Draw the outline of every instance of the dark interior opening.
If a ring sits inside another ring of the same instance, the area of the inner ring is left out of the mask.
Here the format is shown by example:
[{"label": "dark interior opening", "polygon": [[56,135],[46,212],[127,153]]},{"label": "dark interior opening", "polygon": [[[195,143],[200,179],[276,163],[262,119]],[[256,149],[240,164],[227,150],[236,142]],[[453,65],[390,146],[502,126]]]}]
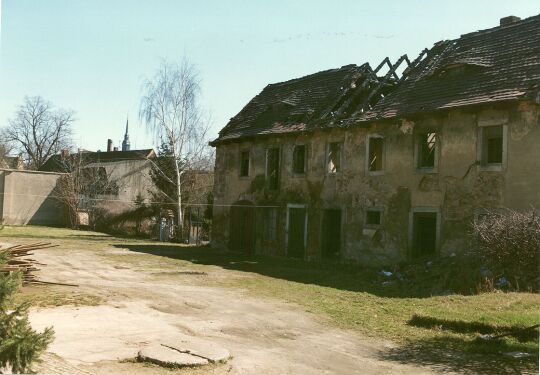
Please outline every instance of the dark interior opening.
[{"label": "dark interior opening", "polygon": [[294,258],[304,258],[305,251],[306,221],[306,208],[294,208],[290,207],[288,213],[288,230],[287,253],[288,256]]},{"label": "dark interior opening", "polygon": [[254,216],[254,207],[250,201],[239,201],[232,206],[230,212],[229,250],[233,251],[238,251],[246,254],[250,254],[254,253],[254,239],[255,235]]},{"label": "dark interior opening", "polygon": [[250,163],[249,156],[249,151],[242,151],[241,154],[240,173],[240,177],[245,177],[249,176],[249,167]]},{"label": "dark interior opening", "polygon": [[280,148],[271,148],[267,150],[267,166],[266,164],[267,169],[266,173],[267,177],[267,186],[269,190],[278,190],[279,186],[279,180],[280,158]]},{"label": "dark interior opening", "polygon": [[374,138],[369,138],[369,171],[379,171],[383,169],[383,150],[384,138],[378,138],[372,137]]},{"label": "dark interior opening", "polygon": [[328,259],[335,259],[339,258],[341,249],[341,209],[327,209],[323,211],[323,216],[321,232],[322,238],[322,257]]},{"label": "dark interior opening", "polygon": [[305,152],[306,148],[305,145],[297,145],[294,147],[293,154],[293,173],[298,174],[304,174],[305,172]]},{"label": "dark interior opening", "polygon": [[413,214],[413,240],[412,257],[416,258],[428,256],[436,254],[437,226],[437,213],[431,212],[418,212]]},{"label": "dark interior opening", "polygon": [[489,126],[482,129],[483,139],[483,164],[501,164],[503,157],[503,130],[502,126]]},{"label": "dark interior opening", "polygon": [[435,167],[435,160],[436,138],[436,133],[429,133],[421,134],[419,139],[418,166],[420,168],[431,168]]},{"label": "dark interior opening", "polygon": [[369,225],[380,225],[381,223],[381,211],[377,210],[368,210],[366,213],[366,224]]}]

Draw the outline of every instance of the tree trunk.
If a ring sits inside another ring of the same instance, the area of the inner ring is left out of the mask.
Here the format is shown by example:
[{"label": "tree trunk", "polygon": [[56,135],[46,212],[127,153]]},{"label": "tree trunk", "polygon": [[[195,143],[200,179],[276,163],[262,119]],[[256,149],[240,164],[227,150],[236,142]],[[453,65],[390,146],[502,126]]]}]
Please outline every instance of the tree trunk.
[{"label": "tree trunk", "polygon": [[[183,232],[183,226],[182,203],[181,180],[181,173],[178,166],[178,162],[175,154],[175,167],[176,179],[177,203],[178,229],[180,237],[182,236]],[[178,238],[178,233],[177,236]]]}]

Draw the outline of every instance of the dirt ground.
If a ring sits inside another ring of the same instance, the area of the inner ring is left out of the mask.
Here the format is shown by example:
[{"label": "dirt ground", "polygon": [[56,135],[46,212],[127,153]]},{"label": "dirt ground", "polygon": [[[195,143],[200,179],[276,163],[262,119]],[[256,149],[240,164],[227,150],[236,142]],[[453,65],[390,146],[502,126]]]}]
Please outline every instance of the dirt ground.
[{"label": "dirt ground", "polygon": [[[158,256],[134,254],[126,249],[104,245],[91,244],[83,250],[78,242],[66,240],[53,240],[61,247],[37,251],[32,258],[48,265],[41,272],[40,278],[47,281],[78,284],[78,287],[58,286],[52,288],[70,293],[82,293],[96,296],[102,302],[94,306],[61,306],[49,308],[34,308],[31,312],[31,324],[39,330],[52,325],[55,331],[55,339],[44,359],[39,372],[49,373],[136,374],[207,374],[413,374],[433,373],[430,369],[379,360],[376,353],[392,347],[393,343],[364,338],[355,333],[333,328],[322,319],[293,304],[249,296],[241,290],[219,287],[219,280],[236,271],[208,266],[203,271],[195,265],[191,269],[168,263]],[[212,341],[229,350],[232,357],[227,363],[209,365],[202,368],[164,369],[157,366],[135,362],[138,351],[147,344],[165,339],[179,339],[194,337]],[[13,243],[29,241],[3,239]]]}]

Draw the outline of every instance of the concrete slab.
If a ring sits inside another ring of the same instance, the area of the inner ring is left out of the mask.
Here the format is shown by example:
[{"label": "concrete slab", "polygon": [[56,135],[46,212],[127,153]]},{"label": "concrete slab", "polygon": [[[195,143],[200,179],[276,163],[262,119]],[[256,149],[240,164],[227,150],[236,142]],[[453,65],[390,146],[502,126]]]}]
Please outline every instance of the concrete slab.
[{"label": "concrete slab", "polygon": [[138,356],[140,360],[154,363],[166,367],[190,367],[206,365],[210,362],[203,358],[192,355],[187,353],[183,353],[160,344],[152,344],[140,350]]}]

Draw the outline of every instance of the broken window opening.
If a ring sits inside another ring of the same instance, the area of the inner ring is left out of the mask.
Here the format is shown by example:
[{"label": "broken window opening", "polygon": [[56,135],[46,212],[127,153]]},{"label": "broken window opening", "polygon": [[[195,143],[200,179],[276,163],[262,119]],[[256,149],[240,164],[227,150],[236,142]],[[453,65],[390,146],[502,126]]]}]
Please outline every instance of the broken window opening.
[{"label": "broken window opening", "polygon": [[338,142],[333,142],[328,144],[327,161],[327,172],[332,174],[341,172],[341,158],[342,144]]},{"label": "broken window opening", "polygon": [[487,127],[482,127],[482,165],[494,165],[502,164],[503,158],[503,126],[491,126]]},{"label": "broken window opening", "polygon": [[250,162],[250,152],[248,151],[242,151],[240,157],[240,177],[247,177],[249,176]]},{"label": "broken window opening", "polygon": [[437,138],[437,133],[433,132],[429,132],[420,135],[418,142],[418,168],[435,168],[436,160]]},{"label": "broken window opening", "polygon": [[383,170],[383,162],[384,140],[382,137],[370,137],[369,140],[369,146],[368,144],[369,149],[368,154],[369,156],[368,160],[369,164],[368,165],[368,169],[370,172],[381,171]]},{"label": "broken window opening", "polygon": [[270,190],[278,190],[279,186],[279,180],[280,158],[280,148],[268,148],[266,155],[267,159],[266,160],[266,168],[267,188]]},{"label": "broken window opening", "polygon": [[368,209],[366,212],[365,224],[368,226],[378,226],[382,224],[382,211],[379,209]]},{"label": "broken window opening", "polygon": [[295,145],[293,151],[293,173],[296,174],[305,174],[306,168],[306,146],[304,145]]}]

